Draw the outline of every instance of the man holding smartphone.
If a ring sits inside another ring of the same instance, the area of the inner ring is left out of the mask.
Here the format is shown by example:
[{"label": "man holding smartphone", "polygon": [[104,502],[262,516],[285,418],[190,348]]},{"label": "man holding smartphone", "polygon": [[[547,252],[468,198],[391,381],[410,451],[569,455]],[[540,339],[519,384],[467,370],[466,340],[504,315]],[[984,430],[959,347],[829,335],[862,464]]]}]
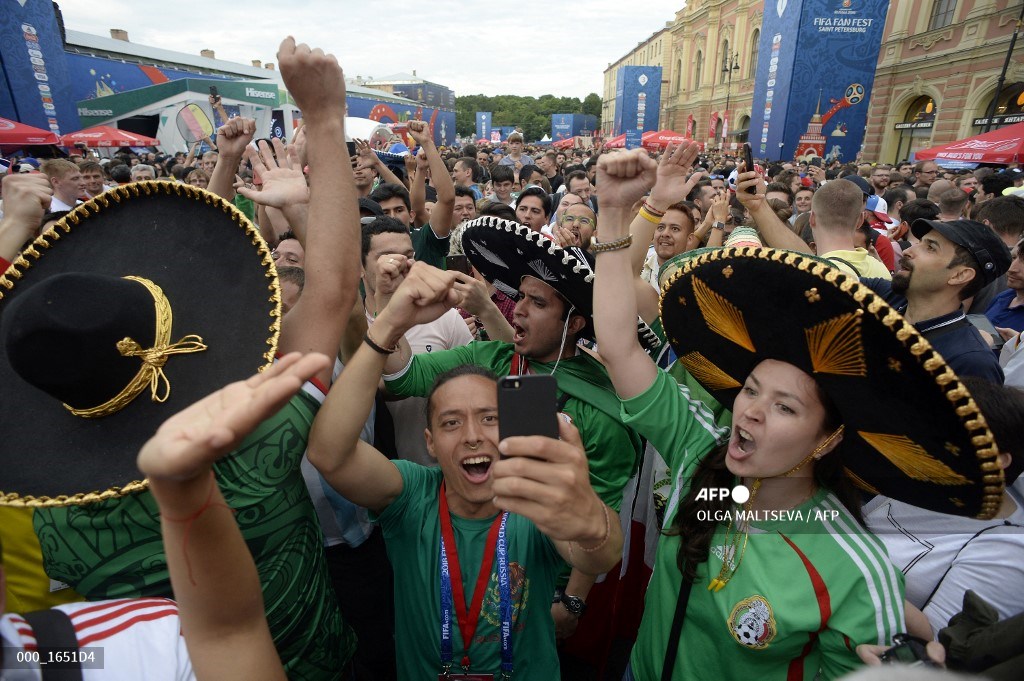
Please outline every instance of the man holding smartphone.
[{"label": "man holding smartphone", "polygon": [[369,508],[382,527],[395,570],[396,603],[406,615],[396,620],[396,647],[400,680],[451,672],[450,679],[498,678],[498,673],[515,673],[518,678],[557,678],[559,666],[548,599],[564,559],[587,573],[604,573],[620,559],[623,538],[616,513],[600,500],[589,482],[588,463],[578,431],[564,419],[560,424],[561,440],[536,436],[510,438],[499,443],[496,376],[479,366],[461,365],[437,375],[428,394],[426,443],[439,468],[429,468],[405,461],[392,461],[358,438],[386,364],[397,352],[404,324],[425,324],[451,308],[457,297],[452,288],[459,274],[416,263],[345,369],[313,427],[308,456],[334,489],[355,503]]},{"label": "man holding smartphone", "polygon": [[[571,416],[580,433],[589,462],[591,486],[614,511],[619,509],[624,489],[638,462],[642,446],[636,433],[622,425],[608,375],[600,363],[577,347],[577,340],[590,337],[593,271],[584,255],[576,249],[560,249],[523,226],[488,216],[469,222],[462,238],[464,249],[479,272],[505,294],[518,298],[513,318],[513,342],[474,342],[454,350],[413,355],[404,334],[413,325],[413,302],[396,295],[374,324],[374,339],[380,338],[397,349],[387,360],[384,379],[387,390],[396,396],[427,395],[436,377],[462,364],[482,365],[498,376],[534,373],[553,374],[557,380],[563,411]],[[571,637],[580,625],[595,578],[574,570],[563,584],[565,593],[551,607],[559,639]],[[595,643],[587,648],[587,656],[595,660],[606,653],[613,622],[609,616],[586,619],[587,638]],[[510,269],[502,273],[475,244],[487,241],[493,260],[507,264]],[[416,264],[408,276],[413,277],[419,267],[422,277],[431,273]],[[559,280],[558,291],[548,283]]]}]

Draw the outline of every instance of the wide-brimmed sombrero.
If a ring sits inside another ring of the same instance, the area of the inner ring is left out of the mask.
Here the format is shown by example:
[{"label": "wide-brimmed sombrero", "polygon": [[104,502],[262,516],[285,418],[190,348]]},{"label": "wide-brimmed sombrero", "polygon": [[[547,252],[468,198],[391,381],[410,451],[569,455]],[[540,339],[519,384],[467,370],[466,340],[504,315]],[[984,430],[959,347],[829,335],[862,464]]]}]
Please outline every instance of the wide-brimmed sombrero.
[{"label": "wide-brimmed sombrero", "polygon": [[[588,339],[594,339],[593,314],[594,268],[593,256],[583,249],[576,247],[565,249],[543,234],[521,224],[493,216],[482,216],[460,225],[463,252],[483,277],[505,295],[517,299],[521,280],[525,276],[534,277],[549,285],[574,306],[577,312],[586,318],[586,325],[579,336]],[[656,334],[643,320],[638,318],[637,333],[641,343],[649,352],[662,344]]]},{"label": "wide-brimmed sombrero", "polygon": [[280,292],[270,251],[257,230],[233,205],[210,193],[188,185],[161,181],[136,183],[115,188],[76,208],[21,253],[0,280],[0,438],[5,443],[0,458],[0,505],[50,506],[87,503],[136,491],[145,487],[135,463],[139,449],[165,419],[227,383],[246,378],[273,361],[280,325]]},{"label": "wide-brimmed sombrero", "polygon": [[789,362],[814,377],[836,405],[846,426],[841,449],[847,472],[859,487],[935,511],[990,519],[1002,503],[1003,477],[996,460],[998,448],[973,398],[944,360],[900,314],[855,278],[811,256],[767,248],[716,249],[685,262],[662,288],[661,313],[665,331],[683,366],[723,404],[730,406],[748,375],[764,358]]}]

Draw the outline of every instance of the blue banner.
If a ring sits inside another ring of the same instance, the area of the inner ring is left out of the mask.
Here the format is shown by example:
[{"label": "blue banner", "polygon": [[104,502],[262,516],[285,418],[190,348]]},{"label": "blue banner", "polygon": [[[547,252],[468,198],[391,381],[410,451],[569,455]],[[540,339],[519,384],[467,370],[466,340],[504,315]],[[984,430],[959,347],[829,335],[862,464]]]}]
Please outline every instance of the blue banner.
[{"label": "blue banner", "polygon": [[491,136],[492,122],[492,112],[476,112],[476,140],[483,139],[490,140]]},{"label": "blue banner", "polygon": [[875,70],[889,3],[885,0],[779,0],[765,3],[751,123],[750,138],[757,157],[786,159],[820,156],[848,161],[854,161],[862,146]]},{"label": "blue banner", "polygon": [[403,123],[409,120],[420,120],[427,121],[431,128],[436,145],[449,145],[454,143],[455,135],[455,112],[421,106],[417,104],[406,105],[388,101],[370,99],[349,95],[346,99],[349,116],[367,118],[386,124]]},{"label": "blue banner", "polygon": [[572,137],[572,114],[552,114],[551,133],[551,140],[556,141],[563,140]]},{"label": "blue banner", "polygon": [[660,103],[662,68],[647,66],[626,66],[619,69],[616,75],[616,103],[614,121],[614,135],[626,133],[626,148],[639,147],[642,133],[659,130]]},{"label": "blue banner", "polygon": [[584,114],[552,114],[551,140],[558,141],[577,136],[587,136],[592,135],[597,126],[596,116]]},{"label": "blue banner", "polygon": [[59,135],[79,130],[79,123],[67,63],[53,4],[48,0],[8,1],[0,15],[0,66],[3,72],[3,84],[8,92],[0,98],[0,116],[53,132]]}]

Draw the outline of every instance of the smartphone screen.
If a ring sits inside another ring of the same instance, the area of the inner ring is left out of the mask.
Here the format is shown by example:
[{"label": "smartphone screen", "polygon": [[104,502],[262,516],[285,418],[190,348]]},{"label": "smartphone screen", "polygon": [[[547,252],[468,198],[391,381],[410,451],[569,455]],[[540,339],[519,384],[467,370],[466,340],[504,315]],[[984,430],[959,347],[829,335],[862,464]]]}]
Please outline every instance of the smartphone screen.
[{"label": "smartphone screen", "polygon": [[445,261],[445,269],[451,271],[457,271],[467,275],[471,275],[471,267],[467,255],[447,255]]},{"label": "smartphone screen", "polygon": [[540,435],[558,439],[558,414],[557,381],[553,376],[547,375],[504,376],[498,383],[499,434],[502,439],[506,437]]}]

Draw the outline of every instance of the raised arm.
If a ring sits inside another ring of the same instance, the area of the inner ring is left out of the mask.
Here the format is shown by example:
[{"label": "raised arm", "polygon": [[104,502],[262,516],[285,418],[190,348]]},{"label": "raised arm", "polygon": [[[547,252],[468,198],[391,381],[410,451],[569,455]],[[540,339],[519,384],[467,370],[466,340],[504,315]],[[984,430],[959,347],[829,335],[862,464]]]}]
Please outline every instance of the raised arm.
[{"label": "raised arm", "polygon": [[262,182],[260,189],[243,184],[237,188],[238,193],[261,206],[280,210],[299,241],[306,247],[309,201],[309,191],[297,150],[294,145],[285,145],[283,141],[274,137],[272,150],[266,141],[260,141],[258,150],[249,145],[244,152],[244,158],[252,164],[254,172]]},{"label": "raised arm", "polygon": [[430,170],[431,183],[437,194],[436,204],[431,214],[430,226],[435,236],[445,238],[450,234],[455,195],[454,184],[449,172],[434,143],[429,126],[425,121],[412,120],[407,123],[410,134],[425,153]]},{"label": "raised arm", "polygon": [[[602,302],[594,309],[594,320],[599,352],[620,398],[632,397],[646,390],[654,381],[658,369],[641,347],[636,336],[637,307],[628,247],[615,250],[598,253],[594,297]],[[627,237],[628,210],[654,183],[657,165],[642,149],[603,155],[598,162],[598,196],[601,208],[597,226],[603,244]]]},{"label": "raised arm", "polygon": [[392,183],[404,186],[402,181],[377,155],[366,140],[353,139],[358,156],[358,162],[367,166],[371,166],[375,168],[382,182],[388,183]]},{"label": "raised arm", "polygon": [[171,584],[180,613],[181,627],[197,679],[286,679],[266,622],[261,586],[253,558],[212,474],[213,462],[232,451],[257,425],[275,413],[314,374],[331,366],[328,357],[314,354],[301,357],[297,353],[284,357],[263,373],[225,387],[168,419],[142,448],[137,462],[159,507],[164,545]]},{"label": "raised arm", "polygon": [[[278,61],[283,79],[296,104],[303,112],[309,168],[309,207],[305,262],[306,281],[302,296],[282,322],[280,346],[283,351],[317,351],[332,357],[336,354],[348,314],[356,297],[360,270],[359,257],[360,227],[355,185],[344,132],[345,88],[344,74],[336,59],[318,49],[313,50],[289,37],[280,46]],[[326,385],[330,380],[330,370],[325,370],[317,377]]]},{"label": "raised arm", "polygon": [[251,141],[255,133],[255,120],[246,118],[235,118],[228,121],[217,130],[217,138],[218,158],[208,185],[208,190],[229,201],[233,200],[235,192],[233,184],[237,172],[247,146]]},{"label": "raised arm", "polygon": [[[766,245],[775,248],[786,249],[803,253],[813,253],[810,247],[787,225],[782,222],[768,204],[765,196],[766,186],[760,175],[752,171],[748,173],[744,167],[744,172],[737,174],[737,197],[749,212],[758,230]],[[750,193],[749,189],[754,189],[756,193]]]},{"label": "raised arm", "polygon": [[376,512],[382,511],[401,493],[403,486],[402,478],[396,467],[380,452],[360,439],[360,434],[372,408],[386,357],[363,342],[346,365],[316,417],[310,435],[307,454],[309,460],[333,488],[352,502]]},{"label": "raised arm", "polygon": [[426,152],[421,148],[415,157],[415,172],[411,178],[409,187],[411,208],[414,214],[414,225],[419,228],[425,225],[427,221],[425,206],[425,186],[429,162],[426,156]]}]

